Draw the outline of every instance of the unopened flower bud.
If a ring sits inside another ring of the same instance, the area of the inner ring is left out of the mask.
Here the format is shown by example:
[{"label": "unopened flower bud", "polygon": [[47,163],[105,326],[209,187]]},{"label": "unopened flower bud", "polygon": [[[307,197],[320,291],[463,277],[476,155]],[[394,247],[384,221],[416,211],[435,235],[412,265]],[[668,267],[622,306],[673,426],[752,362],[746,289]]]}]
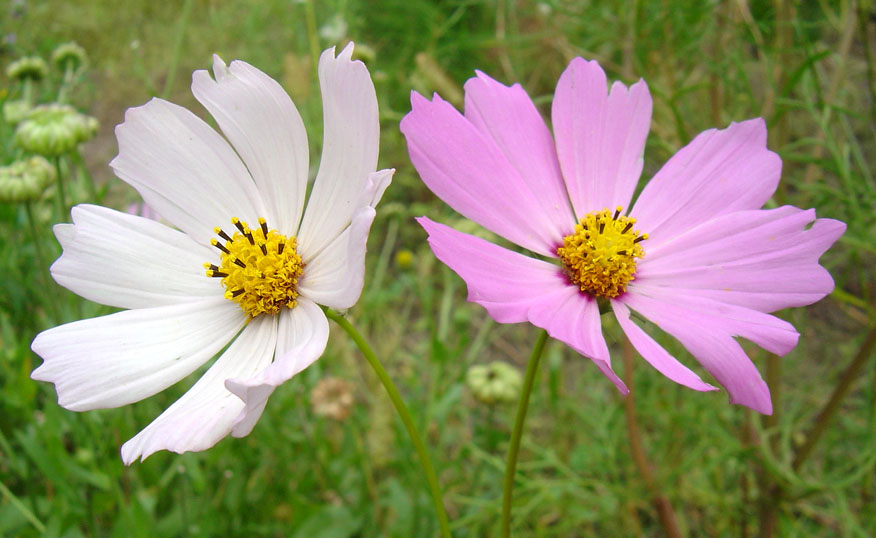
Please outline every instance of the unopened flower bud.
[{"label": "unopened flower bud", "polygon": [[351,385],[345,380],[338,378],[328,377],[320,380],[311,392],[311,404],[313,411],[316,415],[327,417],[337,421],[345,421],[351,413],[354,399]]},{"label": "unopened flower bud", "polygon": [[18,203],[34,201],[40,198],[47,187],[54,179],[54,169],[43,157],[31,157],[30,159],[17,161],[7,166],[0,167],[0,201]]},{"label": "unopened flower bud", "polygon": [[496,361],[486,365],[477,365],[470,368],[466,376],[466,381],[475,398],[482,403],[490,404],[514,402],[518,397],[522,383],[522,378],[520,373],[515,367],[503,362]]},{"label": "unopened flower bud", "polygon": [[69,68],[74,72],[87,65],[87,54],[84,48],[74,42],[69,42],[59,45],[53,52],[51,58],[52,62],[57,66],[60,71],[65,71]]},{"label": "unopened flower bud", "polygon": [[4,121],[11,126],[16,126],[22,121],[26,119],[32,109],[32,105],[25,100],[13,100],[4,102],[2,110]]},{"label": "unopened flower bud", "polygon": [[95,118],[79,113],[72,106],[57,104],[36,106],[29,114],[26,120],[20,123],[15,134],[15,140],[18,145],[29,152],[47,156],[55,156],[64,154],[74,149],[77,145],[94,137],[97,132],[98,124]]},{"label": "unopened flower bud", "polygon": [[6,72],[7,76],[11,79],[21,81],[27,79],[36,81],[40,81],[48,75],[48,66],[42,58],[35,56],[24,57],[17,60],[8,65]]}]

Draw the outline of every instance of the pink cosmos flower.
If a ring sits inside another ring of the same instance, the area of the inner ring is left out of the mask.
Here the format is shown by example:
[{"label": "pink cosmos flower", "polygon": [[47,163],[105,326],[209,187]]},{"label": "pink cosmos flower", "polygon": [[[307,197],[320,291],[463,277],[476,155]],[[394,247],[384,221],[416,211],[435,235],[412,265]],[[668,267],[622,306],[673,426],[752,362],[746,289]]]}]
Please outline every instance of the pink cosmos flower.
[{"label": "pink cosmos flower", "polygon": [[428,187],[461,214],[532,253],[521,254],[421,217],[435,255],[467,282],[469,300],[482,305],[500,323],[531,322],[592,360],[623,394],[629,392],[611,367],[608,347],[601,331],[600,302],[611,309],[636,350],[657,370],[674,381],[698,391],[717,390],[667,352],[630,317],[633,310],[679,340],[729,393],[730,400],[765,414],[773,412],[768,387],[735,337],[743,337],[778,356],[793,350],[799,337],[791,324],[769,314],[783,308],[813,304],[834,289],[832,278],[817,260],[846,229],[842,221],[816,218],[815,211],[786,206],[768,210],[760,209],[774,192],[780,179],[781,159],[766,148],[766,123],[758,118],[703,132],[668,161],[632,202],[643,164],[643,153],[653,107],[647,84],[641,80],[629,88],[617,81],[607,90],[606,75],[597,62],[575,58],[560,77],[552,105],[553,136],[521,85],[505,86],[480,72],[466,83],[464,116],[435,94],[431,101],[413,92],[412,110],[401,123],[412,161]]}]

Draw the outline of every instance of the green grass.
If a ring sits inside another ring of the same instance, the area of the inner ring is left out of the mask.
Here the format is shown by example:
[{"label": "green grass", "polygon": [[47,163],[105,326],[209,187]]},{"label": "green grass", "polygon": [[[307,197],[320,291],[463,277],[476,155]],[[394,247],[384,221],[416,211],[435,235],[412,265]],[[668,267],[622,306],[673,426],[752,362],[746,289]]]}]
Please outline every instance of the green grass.
[{"label": "green grass", "polygon": [[[850,11],[849,2],[781,2],[636,2],[633,10],[608,1],[332,0],[315,6],[317,27],[342,20],[347,28],[339,44],[350,38],[374,51],[365,58],[378,90],[382,122],[380,166],[398,169],[379,209],[370,240],[365,292],[350,316],[372,344],[405,398],[433,455],[455,536],[491,536],[498,532],[504,457],[515,409],[478,405],[463,383],[469,365],[501,359],[523,367],[538,330],[528,325],[498,325],[478,306],[465,302],[465,284],[433,257],[414,215],[456,224],[461,219],[424,187],[408,159],[397,121],[409,110],[409,89],[452,96],[477,68],[508,84],[519,80],[547,115],[556,79],[573,55],[597,58],[615,80],[647,80],[654,98],[654,114],[645,159],[645,180],[699,131],[756,116],[767,118],[771,147],[784,158],[783,183],[773,202],[817,208],[819,215],[847,221],[849,231],[822,260],[836,279],[837,292],[814,306],[781,313],[802,333],[798,348],[782,360],[776,419],[767,421],[727,402],[726,393],[698,393],[679,387],[637,359],[633,381],[641,434],[663,492],[673,504],[682,530],[688,536],[756,536],[767,519],[776,515],[775,536],[870,536],[875,532],[876,386],[872,359],[808,461],[797,472],[790,469],[794,453],[875,320],[876,222],[874,52],[876,33],[868,11]],[[244,439],[226,439],[207,452],[180,455],[162,452],[130,467],[122,466],[118,448],[185,391],[191,379],[145,401],[120,409],[75,413],[59,408],[53,386],[28,379],[39,359],[28,350],[35,333],[59,323],[110,312],[45,282],[22,206],[0,206],[0,536],[435,536],[438,528],[411,444],[378,382],[357,350],[334,324],[326,353],[315,365],[277,390],[254,432]],[[313,163],[319,162],[321,115],[304,3],[284,1],[228,3],[196,0],[182,25],[180,2],[33,2],[3,6],[0,35],[16,34],[0,55],[3,67],[22,53],[48,56],[55,45],[74,38],[91,54],[91,70],[72,100],[101,120],[101,134],[82,149],[91,173],[108,187],[105,204],[121,209],[136,198],[105,166],[117,152],[112,130],[127,109],[160,94],[205,115],[187,88],[191,71],[210,66],[210,54],[247,60],[281,81],[294,97],[309,130]],[[539,371],[523,438],[513,510],[514,537],[659,536],[662,531],[648,490],[631,458],[622,399],[589,361],[551,340]],[[341,424],[313,414],[308,395],[318,379],[332,374],[355,384],[355,411]],[[37,211],[43,249],[54,258],[60,250],[50,233],[53,214],[50,198]],[[617,370],[622,370],[621,330],[607,318],[603,319]],[[702,372],[680,345],[661,334],[658,339],[683,362]],[[394,255],[404,248],[415,253],[412,268],[398,267]],[[15,157],[6,125],[2,125],[3,163]],[[766,354],[747,346],[761,371],[766,372]],[[77,201],[86,201],[85,189],[73,187]],[[336,44],[317,35],[319,49]]]}]

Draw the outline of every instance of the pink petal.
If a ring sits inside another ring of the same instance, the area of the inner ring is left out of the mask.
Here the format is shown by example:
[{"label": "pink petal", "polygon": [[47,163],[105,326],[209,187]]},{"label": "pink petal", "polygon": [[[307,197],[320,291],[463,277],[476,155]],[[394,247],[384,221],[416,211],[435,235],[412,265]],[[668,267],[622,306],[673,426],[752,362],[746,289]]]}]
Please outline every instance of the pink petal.
[{"label": "pink petal", "polygon": [[767,133],[763,119],[756,118],[740,123],[733,123],[724,130],[711,129],[700,134],[671,158],[646,186],[637,200],[631,215],[638,219],[637,228],[650,235],[649,244],[653,247],[672,238],[705,221],[731,212],[761,208],[774,192],[780,179],[781,163],[779,156],[766,148]]},{"label": "pink petal", "polygon": [[597,302],[568,283],[559,266],[518,254],[479,238],[462,233],[422,217],[417,219],[429,234],[429,244],[436,256],[464,279],[468,287],[468,300],[484,306],[492,318],[501,323],[529,322],[546,330],[550,336],[564,342],[580,353],[592,359],[604,374],[612,380],[621,392],[628,393],[624,384],[611,369],[608,348],[602,335]]},{"label": "pink petal", "polygon": [[276,81],[261,71],[242,61],[233,61],[229,68],[219,57],[214,55],[213,72],[215,81],[206,70],[196,71],[192,77],[192,92],[211,114],[246,165],[260,191],[264,196],[267,213],[261,216],[266,218],[269,225],[287,235],[296,235],[303,206],[308,177],[309,158],[307,137],[302,119],[289,96]]},{"label": "pink petal", "polygon": [[641,80],[629,88],[619,82],[614,83],[608,93],[606,75],[597,62],[574,58],[558,81],[552,109],[552,118],[558,156],[575,211],[579,218],[592,211],[621,206],[628,211],[630,201],[642,171],[644,149],[651,119],[652,103],[647,84]]},{"label": "pink petal", "polygon": [[630,311],[623,302],[612,299],[611,303],[619,324],[636,350],[641,354],[643,358],[662,374],[673,381],[698,391],[710,391],[719,389],[705,382],[695,373],[682,364],[672,356],[637,325],[630,320]]},{"label": "pink petal", "polygon": [[158,450],[168,450],[178,453],[206,450],[214,445],[231,432],[234,420],[244,408],[244,402],[225,388],[226,379],[253,375],[262,370],[271,362],[277,341],[277,316],[260,316],[250,322],[219,358],[189,390],[149,425],[121,447],[122,459],[126,465],[138,459],[144,459]]},{"label": "pink petal", "polygon": [[571,209],[551,134],[542,117],[523,88],[518,84],[508,87],[496,81],[478,70],[477,76],[468,80],[465,85],[465,116],[484,137],[493,141],[512,167],[518,172],[520,178],[528,184],[541,206],[540,212],[546,216],[551,225],[550,230],[553,237],[562,237],[570,232],[575,219]]},{"label": "pink petal", "polygon": [[[531,250],[547,256],[556,256],[556,249],[565,234],[571,231],[575,221],[569,220],[564,231],[558,231],[557,214],[545,211],[545,207],[556,207],[556,211],[562,211],[568,203],[565,197],[559,200],[543,199],[552,193],[533,189],[508,160],[491,137],[487,137],[449,104],[436,95],[431,102],[416,93],[412,93],[412,111],[401,121],[401,129],[407,139],[410,156],[422,179],[430,189],[458,212],[511,241]],[[510,109],[505,112],[514,117],[518,111]],[[525,117],[529,110],[525,109],[520,113]]]},{"label": "pink petal", "polygon": [[787,352],[796,342],[796,333],[790,325],[772,316],[744,308],[683,296],[661,296],[651,297],[645,294],[651,291],[631,287],[621,300],[680,341],[684,346],[728,391],[731,403],[743,405],[764,414],[772,414],[769,389],[754,365],[733,337],[737,335],[745,337],[775,352]]},{"label": "pink petal", "polygon": [[831,219],[815,219],[815,211],[785,206],[774,210],[757,210],[736,212],[710,220],[668,242],[653,249],[645,242],[646,255],[639,263],[635,283],[642,286],[670,289],[677,294],[694,295],[767,312],[815,303],[833,290],[834,285],[830,274],[818,264],[819,257],[838,239],[845,229],[845,224]]},{"label": "pink petal", "polygon": [[329,331],[328,322],[322,310],[313,302],[304,298],[299,298],[298,304],[291,310],[280,314],[275,358],[273,363],[251,377],[241,377],[225,380],[225,387],[245,402],[245,407],[235,419],[233,425],[232,436],[241,437],[248,435],[262,414],[268,398],[278,386],[304,370],[321,356],[326,347]]}]

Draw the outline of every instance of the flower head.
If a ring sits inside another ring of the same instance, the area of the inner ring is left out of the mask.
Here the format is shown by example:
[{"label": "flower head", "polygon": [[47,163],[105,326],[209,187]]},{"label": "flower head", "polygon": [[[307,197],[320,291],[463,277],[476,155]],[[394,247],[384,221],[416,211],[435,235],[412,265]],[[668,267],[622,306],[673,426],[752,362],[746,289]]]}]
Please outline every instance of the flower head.
[{"label": "flower head", "polygon": [[516,368],[504,362],[495,361],[485,365],[476,365],[471,367],[466,374],[466,383],[477,400],[490,405],[498,403],[510,403],[515,401],[519,396],[522,384],[522,376]]},{"label": "flower head", "polygon": [[38,106],[29,111],[26,117],[18,126],[15,133],[15,140],[18,145],[29,152],[51,157],[65,154],[94,137],[98,129],[98,123],[95,118],[80,113],[70,106],[61,104],[48,104]]},{"label": "flower head", "polygon": [[9,165],[0,167],[0,201],[18,203],[38,200],[50,183],[54,180],[55,174],[54,168],[43,157],[32,157],[28,159],[16,161]]},{"label": "flower head", "polygon": [[435,255],[467,281],[470,301],[480,303],[497,322],[510,323],[529,321],[593,360],[624,394],[628,390],[610,366],[609,351],[601,332],[600,303],[611,308],[634,347],[656,369],[674,381],[699,391],[716,390],[666,351],[631,319],[631,309],[680,341],[729,393],[731,401],[768,414],[772,409],[768,388],[735,337],[745,338],[781,356],[795,347],[799,335],[790,324],[769,314],[779,309],[815,303],[833,289],[833,280],[817,260],[845,230],[843,222],[816,218],[814,211],[785,206],[769,210],[760,209],[776,189],[781,174],[781,158],[766,148],[766,127],[761,118],[703,132],[668,161],[632,201],[643,166],[643,155],[653,104],[644,80],[628,87],[617,81],[609,88],[601,66],[576,57],[560,77],[552,105],[553,136],[521,85],[506,86],[479,72],[466,83],[464,116],[437,95],[430,101],[414,92],[411,112],[400,123],[413,162],[427,186],[458,212],[535,255],[527,256],[421,217]]},{"label": "flower head", "polygon": [[189,375],[212,357],[219,356],[197,383],[166,411],[121,448],[126,464],[162,449],[180,452],[207,449],[228,434],[243,436],[251,431],[275,388],[313,363],[323,353],[328,337],[328,322],[319,305],[340,309],[352,307],[363,286],[365,244],[378,202],[394,171],[376,171],[379,129],[375,92],[365,65],[351,60],[352,43],[336,57],[332,48],[322,54],[319,69],[325,122],[322,161],[305,209],[309,160],[305,127],[292,101],[275,80],[241,60],[228,65],[214,56],[213,75],[201,70],[193,74],[192,92],[216,120],[222,135],[186,109],[157,98],[126,113],[125,122],[116,128],[120,154],[110,163],[116,174],[140,192],[146,204],[177,229],[147,218],[92,205],[79,205],[72,210],[73,223],[56,225],[55,232],[65,251],[52,267],[53,278],[82,297],[127,311],[55,327],[36,336],[31,348],[45,360],[32,377],[55,383],[61,406],[77,411],[126,405],[156,393]]},{"label": "flower head", "polygon": [[87,54],[84,48],[75,42],[68,42],[60,45],[52,52],[51,59],[54,64],[63,72],[68,70],[75,72],[85,67],[88,61]]},{"label": "flower head", "polygon": [[28,57],[23,57],[13,62],[7,66],[6,73],[10,79],[23,81],[26,80],[40,81],[48,75],[48,66],[44,60],[37,56],[30,56]]},{"label": "flower head", "polygon": [[33,106],[25,100],[21,99],[22,100],[9,100],[3,103],[2,109],[4,121],[14,127],[27,118]]}]

